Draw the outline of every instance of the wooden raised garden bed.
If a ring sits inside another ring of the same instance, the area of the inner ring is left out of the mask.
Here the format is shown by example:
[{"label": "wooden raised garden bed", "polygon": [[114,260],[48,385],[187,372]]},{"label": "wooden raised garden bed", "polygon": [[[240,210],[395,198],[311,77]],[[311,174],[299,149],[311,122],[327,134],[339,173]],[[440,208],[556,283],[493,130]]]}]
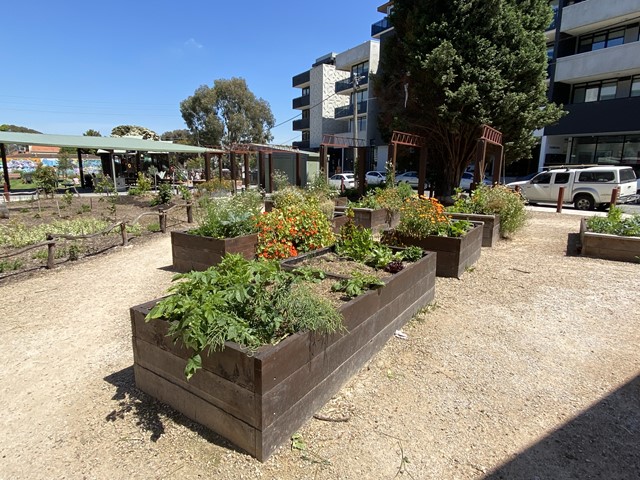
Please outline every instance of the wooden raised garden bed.
[{"label": "wooden raised garden bed", "polygon": [[500,240],[500,219],[499,215],[472,214],[451,212],[450,214],[453,219],[460,220],[467,220],[475,222],[482,222],[484,225],[483,229],[482,244],[483,247],[492,247]]},{"label": "wooden raised garden bed", "polygon": [[171,231],[173,268],[179,272],[202,271],[220,262],[221,258],[227,253],[239,253],[249,260],[255,258],[258,238],[256,234],[224,239],[219,239],[191,234],[185,231]]},{"label": "wooden raised garden bed", "polygon": [[460,278],[467,268],[476,263],[481,254],[483,224],[473,222],[473,227],[467,234],[461,237],[453,237],[431,236],[424,238],[417,238],[403,235],[395,231],[391,231],[386,234],[392,237],[394,244],[407,246],[414,245],[419,247],[425,250],[432,251],[437,253],[437,268],[436,275],[442,277],[451,277]]},{"label": "wooden raised garden bed", "polygon": [[346,332],[323,336],[306,332],[289,336],[276,345],[263,346],[251,355],[246,354],[238,345],[228,342],[223,351],[202,356],[203,367],[187,383],[183,372],[189,352],[166,336],[168,323],[162,320],[144,321],[144,317],[158,300],[131,308],[135,381],[138,388],[212,430],[263,462],[337,392],[346,381],[353,375],[418,311],[434,299],[436,259],[434,253],[426,253],[423,258],[385,280],[385,286],[368,292],[341,306]]},{"label": "wooden raised garden bed", "polygon": [[640,237],[621,236],[589,232],[586,225],[587,219],[583,218],[580,225],[580,244],[579,248],[582,255],[590,257],[621,261],[632,262],[636,263],[640,262]]},{"label": "wooden raised garden bed", "polygon": [[[388,218],[388,213],[386,209],[353,208],[352,208],[354,215],[353,221],[357,225],[370,229],[375,233],[391,228],[395,228],[399,222],[400,214],[393,214],[391,219]],[[336,212],[344,212],[347,207],[336,207]]]}]

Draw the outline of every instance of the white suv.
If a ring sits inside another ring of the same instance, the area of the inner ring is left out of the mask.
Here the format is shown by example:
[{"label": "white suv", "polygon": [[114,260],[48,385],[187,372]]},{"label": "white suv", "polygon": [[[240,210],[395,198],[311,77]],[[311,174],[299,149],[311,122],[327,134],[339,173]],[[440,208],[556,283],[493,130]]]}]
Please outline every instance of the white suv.
[{"label": "white suv", "polygon": [[635,174],[632,168],[617,166],[595,166],[584,168],[563,168],[553,169],[540,173],[528,181],[514,182],[507,185],[511,187],[519,186],[524,197],[531,203],[556,203],[560,187],[564,187],[564,203],[573,203],[577,209],[586,210],[591,210],[597,207],[606,207],[610,202],[614,187],[618,189],[618,203],[627,203],[633,201],[637,198],[636,191],[637,187]]}]

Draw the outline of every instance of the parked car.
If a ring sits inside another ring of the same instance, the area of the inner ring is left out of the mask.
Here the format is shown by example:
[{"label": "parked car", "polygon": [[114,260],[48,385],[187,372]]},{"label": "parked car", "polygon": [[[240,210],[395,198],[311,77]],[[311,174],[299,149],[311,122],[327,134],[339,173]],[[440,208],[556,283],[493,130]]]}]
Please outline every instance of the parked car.
[{"label": "parked car", "polygon": [[522,194],[530,203],[556,203],[560,187],[564,187],[564,203],[573,203],[578,210],[592,210],[598,207],[606,207],[610,202],[612,192],[614,188],[618,188],[618,203],[627,203],[636,200],[637,181],[634,171],[631,167],[611,166],[595,166],[584,168],[560,168],[542,172],[527,181],[513,182],[507,185],[512,188],[519,186]]},{"label": "parked car", "polygon": [[[465,171],[462,176],[459,187],[465,191],[471,191],[471,185],[473,182],[474,176],[473,172]],[[486,185],[492,185],[492,181],[490,177],[485,177],[482,182]]]},{"label": "parked car", "polygon": [[365,176],[365,180],[368,185],[383,185],[386,181],[386,173],[379,171],[368,171]]},{"label": "parked car", "polygon": [[330,185],[339,189],[344,185],[344,188],[355,188],[355,177],[353,173],[342,173],[340,174],[335,174],[330,177],[328,181]]},{"label": "parked car", "polygon": [[395,180],[396,184],[405,183],[409,184],[411,187],[418,188],[418,173],[415,171],[408,171],[401,174],[395,176]]}]

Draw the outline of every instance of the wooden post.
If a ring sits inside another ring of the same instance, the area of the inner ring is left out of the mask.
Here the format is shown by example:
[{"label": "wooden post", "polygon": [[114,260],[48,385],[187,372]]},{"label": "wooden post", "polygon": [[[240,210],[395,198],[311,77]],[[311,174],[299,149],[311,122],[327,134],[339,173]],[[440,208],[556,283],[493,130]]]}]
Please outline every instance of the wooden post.
[{"label": "wooden post", "polygon": [[557,214],[562,212],[563,204],[564,199],[565,187],[559,187],[558,195],[557,200],[557,206],[556,210]]},{"label": "wooden post", "polygon": [[612,190],[610,204],[611,207],[615,206],[617,202],[619,192],[619,188],[615,188],[613,189]]},{"label": "wooden post", "polygon": [[327,154],[327,146],[323,144],[320,145],[319,153],[320,157],[319,158],[319,168],[322,175],[327,179],[328,171],[326,158]]},{"label": "wooden post", "polygon": [[193,224],[193,205],[192,203],[188,203],[186,204],[187,218],[187,223],[191,224],[192,222]]},{"label": "wooden post", "polygon": [[418,172],[418,195],[424,195],[425,187],[426,168],[427,160],[427,151],[426,144],[420,147],[419,167]]},{"label": "wooden post", "polygon": [[167,222],[166,213],[164,210],[160,210],[159,213],[159,217],[160,229],[162,233],[166,233],[167,229]]},{"label": "wooden post", "polygon": [[47,245],[48,250],[47,263],[47,269],[53,269],[55,265],[54,266],[55,254],[55,240],[54,242],[53,237],[51,234],[47,234],[46,238],[49,242]]},{"label": "wooden post", "polygon": [[8,166],[7,162],[5,144],[0,142],[0,153],[2,160],[3,171],[5,188],[5,196],[9,201],[9,195],[7,195],[7,192],[10,192],[11,187],[10,182]]},{"label": "wooden post", "polygon": [[258,153],[258,168],[259,176],[258,180],[259,188],[266,190],[265,169],[265,165],[263,153],[264,152],[260,151]]},{"label": "wooden post", "polygon": [[[396,142],[392,142],[389,147],[388,154],[388,166],[392,171],[392,176],[395,184],[396,169],[397,151],[398,146]],[[393,186],[395,185],[390,185]]]},{"label": "wooden post", "polygon": [[83,166],[82,157],[82,150],[78,148],[77,151],[77,157],[79,169],[80,182],[80,186],[85,189],[85,183]]},{"label": "wooden post", "polygon": [[250,173],[249,158],[249,154],[245,152],[244,157],[244,168],[245,174],[244,179],[245,189],[248,190],[250,186]]},{"label": "wooden post", "polygon": [[296,186],[301,187],[302,187],[301,168],[301,162],[300,153],[296,151],[295,164],[295,168]]},{"label": "wooden post", "polygon": [[482,179],[484,175],[484,160],[486,156],[486,141],[483,139],[478,139],[476,147],[476,155],[474,168],[473,183],[470,190],[473,190],[477,184],[481,183]]},{"label": "wooden post", "polygon": [[494,162],[493,169],[492,184],[501,184],[501,179],[502,167],[504,160],[504,148],[502,145],[498,145],[499,149],[499,153],[497,157]]},{"label": "wooden post", "polygon": [[223,155],[219,155],[218,158],[218,172],[219,180],[222,181],[223,177]]},{"label": "wooden post", "polygon": [[121,222],[120,225],[121,234],[122,238],[122,246],[127,246],[128,244],[128,237],[126,229],[126,224],[125,222]]},{"label": "wooden post", "polygon": [[211,153],[207,152],[204,156],[204,173],[205,181],[209,181],[211,178]]},{"label": "wooden post", "polygon": [[268,172],[269,186],[267,192],[272,194],[273,190],[273,155],[270,151],[270,153],[268,153]]},{"label": "wooden post", "polygon": [[237,179],[236,157],[234,152],[230,151],[229,155],[230,161],[230,169],[232,181],[232,192],[235,194],[237,190],[236,177]]}]

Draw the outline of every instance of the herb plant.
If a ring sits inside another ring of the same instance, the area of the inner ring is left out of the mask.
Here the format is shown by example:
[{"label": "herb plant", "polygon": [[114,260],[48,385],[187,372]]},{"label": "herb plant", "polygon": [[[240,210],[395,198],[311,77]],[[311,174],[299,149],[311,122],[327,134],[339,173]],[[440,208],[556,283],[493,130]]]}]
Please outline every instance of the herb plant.
[{"label": "herb plant", "polygon": [[197,213],[197,219],[199,226],[188,233],[221,239],[251,234],[257,232],[256,220],[261,211],[262,201],[259,193],[251,191],[246,191],[230,197],[220,198],[203,197],[199,202]]},{"label": "herb plant", "polygon": [[170,289],[170,296],[160,301],[147,315],[146,320],[164,319],[169,322],[169,334],[194,351],[185,368],[185,376],[189,379],[202,365],[202,352],[222,350],[226,341],[236,342],[251,351],[263,345],[275,342],[294,332],[309,330],[321,333],[332,333],[342,329],[342,317],[328,301],[313,294],[308,287],[308,275],[283,271],[277,261],[248,261],[238,254],[227,254],[220,263],[203,272],[193,272],[174,276],[175,283]]},{"label": "herb plant", "polygon": [[354,298],[362,294],[368,289],[376,288],[384,285],[383,281],[377,277],[359,272],[354,272],[351,278],[338,281],[332,287],[332,291],[340,292],[344,292],[345,297],[350,298]]},{"label": "herb plant", "polygon": [[587,221],[587,227],[590,232],[624,236],[629,236],[640,237],[640,215],[636,214],[630,217],[624,218],[622,210],[618,207],[612,205],[606,217],[590,217]]}]

